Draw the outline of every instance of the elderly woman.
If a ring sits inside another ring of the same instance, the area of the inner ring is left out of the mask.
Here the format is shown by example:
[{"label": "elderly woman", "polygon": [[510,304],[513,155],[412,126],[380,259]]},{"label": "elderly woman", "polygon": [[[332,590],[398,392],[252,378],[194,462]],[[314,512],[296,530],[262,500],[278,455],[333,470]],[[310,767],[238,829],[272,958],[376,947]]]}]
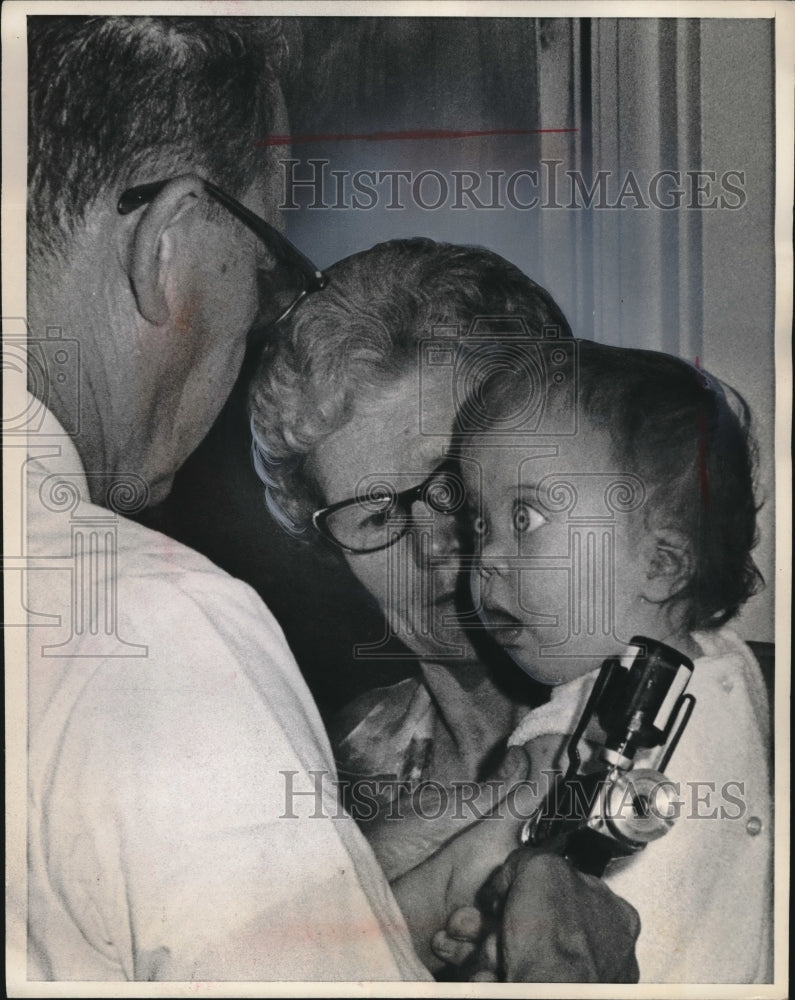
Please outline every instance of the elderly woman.
[{"label": "elderly woman", "polygon": [[[570,332],[566,319],[547,292],[502,258],[486,249],[439,244],[426,239],[394,240],[345,259],[329,269],[329,287],[305,299],[262,362],[249,394],[255,465],[266,487],[268,509],[287,530],[328,546],[345,559],[382,608],[391,634],[400,637],[419,659],[420,677],[368,692],[343,711],[331,733],[341,773],[360,778],[393,778],[369,790],[382,812],[411,790],[412,783],[433,781],[445,786],[486,777],[534,693],[530,683],[481,635],[476,635],[477,616],[466,602],[466,573],[461,573],[462,543],[454,515],[464,501],[460,479],[450,455],[455,425],[467,432],[478,426],[478,398],[485,379],[499,370],[546,365]],[[539,420],[544,408],[541,400],[535,411],[516,418]],[[386,870],[395,873],[389,858],[374,845]]]}]

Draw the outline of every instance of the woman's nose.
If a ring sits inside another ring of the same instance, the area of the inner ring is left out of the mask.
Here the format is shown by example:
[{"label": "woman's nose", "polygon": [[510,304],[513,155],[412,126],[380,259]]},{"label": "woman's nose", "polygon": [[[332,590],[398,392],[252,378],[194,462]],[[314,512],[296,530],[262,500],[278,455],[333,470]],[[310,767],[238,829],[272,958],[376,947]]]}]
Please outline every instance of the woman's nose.
[{"label": "woman's nose", "polygon": [[455,516],[434,511],[421,500],[417,500],[412,506],[411,513],[415,536],[425,535],[428,540],[425,546],[432,556],[437,557],[461,554],[461,540]]}]

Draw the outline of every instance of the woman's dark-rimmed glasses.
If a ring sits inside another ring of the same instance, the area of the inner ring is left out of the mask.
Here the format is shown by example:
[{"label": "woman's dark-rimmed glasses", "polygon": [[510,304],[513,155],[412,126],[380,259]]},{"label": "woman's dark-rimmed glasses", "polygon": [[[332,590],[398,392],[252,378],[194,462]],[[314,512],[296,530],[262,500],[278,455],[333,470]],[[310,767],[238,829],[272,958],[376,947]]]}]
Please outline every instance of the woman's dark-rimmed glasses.
[{"label": "woman's dark-rimmed glasses", "polygon": [[351,554],[361,554],[375,552],[392,546],[414,526],[417,520],[414,505],[420,500],[426,507],[431,518],[434,514],[453,515],[465,504],[465,488],[455,463],[448,460],[438,467],[426,480],[400,492],[382,478],[369,484],[356,497],[338,502],[315,511],[312,516],[312,523],[317,531],[336,546]]}]

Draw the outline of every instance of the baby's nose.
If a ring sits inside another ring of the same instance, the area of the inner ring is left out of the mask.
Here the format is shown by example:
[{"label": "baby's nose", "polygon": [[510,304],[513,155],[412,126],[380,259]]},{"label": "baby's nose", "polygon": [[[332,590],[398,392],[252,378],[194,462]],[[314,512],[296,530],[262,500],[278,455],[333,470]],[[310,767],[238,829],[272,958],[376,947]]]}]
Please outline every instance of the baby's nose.
[{"label": "baby's nose", "polygon": [[517,618],[517,596],[518,574],[510,569],[480,565],[473,576],[472,583],[473,598],[482,615],[489,621],[506,617]]},{"label": "baby's nose", "polygon": [[517,572],[510,567],[504,560],[494,559],[484,560],[480,559],[476,567],[476,574],[482,594],[486,597],[506,596],[517,588]]},{"label": "baby's nose", "polygon": [[496,573],[501,574],[507,573],[511,567],[511,558],[516,556],[515,548],[509,548],[502,539],[490,534],[480,540],[477,550],[477,555],[480,569],[484,574],[489,575]]}]

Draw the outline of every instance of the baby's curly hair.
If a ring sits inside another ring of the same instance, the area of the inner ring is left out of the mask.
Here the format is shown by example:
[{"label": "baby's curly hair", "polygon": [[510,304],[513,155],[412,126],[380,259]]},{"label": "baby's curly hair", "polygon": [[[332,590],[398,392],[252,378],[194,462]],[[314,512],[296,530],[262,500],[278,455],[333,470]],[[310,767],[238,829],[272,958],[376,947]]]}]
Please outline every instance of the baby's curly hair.
[{"label": "baby's curly hair", "polygon": [[356,401],[385,389],[418,366],[418,345],[439,324],[457,325],[463,335],[477,317],[521,317],[529,336],[538,337],[555,327],[561,337],[572,336],[564,315],[547,292],[502,257],[484,248],[439,243],[423,238],[392,240],[344,259],[329,269],[329,287],[305,299],[265,353],[250,387],[249,402],[255,468],[266,487],[266,501],[272,514],[284,528],[298,535],[304,531],[313,510],[325,502],[306,470],[306,459],[327,437],[350,421]]},{"label": "baby's curly hair", "polygon": [[[750,554],[757,542],[755,478],[758,451],[751,430],[750,409],[741,395],[701,368],[679,358],[659,352],[577,341],[578,415],[593,426],[610,428],[615,460],[623,471],[632,471],[643,480],[647,493],[647,518],[664,519],[684,531],[692,547],[693,574],[686,586],[671,599],[685,610],[684,623],[689,630],[716,628],[732,619],[764,581]],[[487,389],[484,406],[493,419],[518,396],[531,391],[523,374],[500,375]]]}]

